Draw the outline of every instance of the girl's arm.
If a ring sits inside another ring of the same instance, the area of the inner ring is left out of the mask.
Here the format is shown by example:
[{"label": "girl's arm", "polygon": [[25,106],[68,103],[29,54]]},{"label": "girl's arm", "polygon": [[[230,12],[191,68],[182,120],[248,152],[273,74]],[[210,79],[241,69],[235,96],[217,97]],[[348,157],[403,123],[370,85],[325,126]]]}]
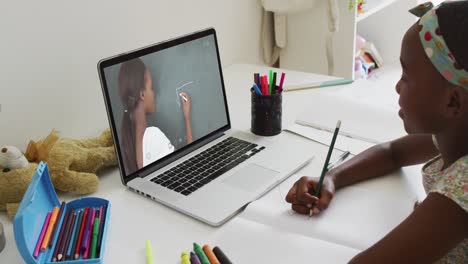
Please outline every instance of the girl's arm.
[{"label": "girl's arm", "polygon": [[405,166],[423,163],[436,156],[438,152],[432,141],[431,135],[408,135],[390,142],[377,145],[357,155],[348,161],[328,172],[324,180],[322,190],[318,198],[311,195],[310,193],[314,193],[319,179],[305,176],[296,181],[289,191],[286,197],[286,201],[292,204],[292,209],[303,214],[308,214],[311,207],[316,215],[328,207],[333,197],[335,190],[354,183],[381,176]]},{"label": "girl's arm", "polygon": [[333,179],[336,189],[372,178],[384,175],[402,167],[412,165],[423,163],[436,156],[438,152],[432,141],[431,135],[425,134],[417,134],[413,135],[408,135],[390,142],[377,145],[359,154],[336,168],[331,170],[327,175]]},{"label": "girl's arm", "polygon": [[180,95],[181,99],[184,117],[185,122],[186,132],[187,144],[189,144],[193,141],[192,136],[191,116],[191,99],[189,95],[185,92],[182,92],[178,95]]},{"label": "girl's arm", "polygon": [[468,237],[468,213],[453,201],[445,196],[438,193],[430,193],[426,199],[400,224],[386,236],[368,249],[362,252],[352,259],[350,263],[432,263],[446,255],[449,251],[461,242]]},{"label": "girl's arm", "polygon": [[191,143],[193,139],[192,138],[192,133],[191,120],[192,119],[189,118],[185,119],[186,135],[187,140],[187,144],[190,144]]}]

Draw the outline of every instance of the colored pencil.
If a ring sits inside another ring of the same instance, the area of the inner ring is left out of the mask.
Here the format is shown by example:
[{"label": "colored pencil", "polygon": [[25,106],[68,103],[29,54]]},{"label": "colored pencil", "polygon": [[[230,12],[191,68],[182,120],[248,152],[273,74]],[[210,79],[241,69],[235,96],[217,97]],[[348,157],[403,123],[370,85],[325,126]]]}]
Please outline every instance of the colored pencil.
[{"label": "colored pencil", "polygon": [[94,222],[93,226],[92,239],[90,253],[90,258],[92,259],[96,258],[96,249],[98,236],[99,230],[99,216],[96,216]]},{"label": "colored pencil", "polygon": [[79,238],[82,222],[83,217],[84,213],[84,210],[79,210],[79,216],[78,216],[76,225],[75,230],[75,234],[73,240],[73,242],[70,248],[70,252],[66,254],[69,259],[73,259],[75,255],[76,246]]},{"label": "colored pencil", "polygon": [[63,213],[65,204],[64,200],[61,204],[56,220],[50,237],[48,247],[50,248],[52,245],[52,241],[54,238],[56,231],[58,228],[58,224],[61,220]]},{"label": "colored pencil", "polygon": [[77,243],[75,247],[75,259],[78,259],[81,251],[81,246],[83,238],[84,233],[84,229],[85,230],[89,212],[89,208],[85,208],[84,211],[80,227],[80,230],[78,239]]},{"label": "colored pencil", "polygon": [[60,246],[57,256],[57,260],[60,261],[65,258],[65,254],[71,233],[72,224],[74,223],[76,216],[75,212],[74,214],[74,210],[72,207],[70,216],[66,226],[65,232],[63,237],[63,241]]},{"label": "colored pencil", "polygon": [[[317,185],[317,189],[315,195],[316,197],[320,197],[321,188],[323,183],[324,177],[327,171],[328,166],[330,159],[334,146],[340,127],[342,121],[338,120],[336,126],[328,152],[326,158],[322,171],[319,181]],[[309,211],[309,217],[311,217],[313,213],[312,207]]]},{"label": "colored pencil", "polygon": [[100,225],[98,237],[97,246],[97,257],[99,257],[101,253],[101,248],[103,236],[104,228],[105,223],[107,215],[107,205],[104,205],[103,208],[102,216],[100,221]]},{"label": "colored pencil", "polygon": [[59,207],[54,207],[54,208],[51,214],[48,225],[47,230],[44,236],[44,238],[40,247],[41,251],[45,251],[46,250],[48,245],[49,245],[49,240],[50,240],[53,229],[56,222],[57,216],[59,211]]},{"label": "colored pencil", "polygon": [[[90,221],[85,230],[82,247],[83,253],[83,258],[87,259],[89,257],[90,241],[91,243],[92,230],[94,222],[95,214],[96,212],[94,208],[90,208],[90,218],[89,216]],[[84,244],[84,248],[83,246]]]},{"label": "colored pencil", "polygon": [[36,259],[38,257],[40,248],[43,243],[45,235],[49,225],[51,216],[53,214],[50,212],[48,212],[45,219],[44,223],[39,236],[35,249],[33,253],[33,255]]},{"label": "colored pencil", "polygon": [[78,230],[79,226],[79,221],[78,223],[81,213],[82,212],[78,210],[75,214],[76,215],[72,226],[71,236],[70,236],[68,244],[65,249],[64,259],[71,259],[72,253],[72,249],[75,238],[78,234],[77,228]]},{"label": "colored pencil", "polygon": [[57,256],[59,252],[59,249],[63,239],[65,231],[65,228],[70,216],[70,210],[69,210],[65,213],[65,217],[64,219],[61,223],[60,230],[57,240],[55,242],[55,248],[53,252],[52,259],[53,262],[57,261]]}]

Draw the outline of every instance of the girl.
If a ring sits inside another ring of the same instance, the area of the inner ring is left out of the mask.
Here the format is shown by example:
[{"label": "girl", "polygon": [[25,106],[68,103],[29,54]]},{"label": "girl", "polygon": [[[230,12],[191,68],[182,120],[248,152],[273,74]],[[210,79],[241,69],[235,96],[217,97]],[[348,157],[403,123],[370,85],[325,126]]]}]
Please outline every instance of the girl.
[{"label": "girl", "polygon": [[363,180],[383,175],[402,167],[426,162],[422,170],[424,188],[428,194],[426,199],[398,226],[374,245],[353,258],[352,263],[432,263],[438,261],[442,263],[468,263],[468,83],[468,1],[451,1],[431,10],[423,10],[428,5],[421,5],[416,10],[427,11],[419,21],[408,30],[404,37],[400,57],[403,70],[402,76],[396,86],[396,91],[399,95],[400,115],[408,135],[390,142],[374,146],[327,173],[320,197],[313,197],[318,180],[317,178],[303,177],[293,185],[286,197],[286,201],[292,204],[292,209],[303,214],[308,214],[311,210],[316,215],[328,207],[336,190]]},{"label": "girl", "polygon": [[[162,131],[156,127],[147,127],[146,114],[155,112],[154,94],[151,75],[149,71],[141,59],[137,58],[123,63],[120,69],[118,79],[119,93],[124,109],[121,131],[121,148],[123,153],[126,172],[131,173],[161,158],[174,151],[174,147]],[[181,93],[180,95],[184,116],[186,131],[187,144],[192,143],[192,135],[190,114],[191,102],[188,93]]]}]

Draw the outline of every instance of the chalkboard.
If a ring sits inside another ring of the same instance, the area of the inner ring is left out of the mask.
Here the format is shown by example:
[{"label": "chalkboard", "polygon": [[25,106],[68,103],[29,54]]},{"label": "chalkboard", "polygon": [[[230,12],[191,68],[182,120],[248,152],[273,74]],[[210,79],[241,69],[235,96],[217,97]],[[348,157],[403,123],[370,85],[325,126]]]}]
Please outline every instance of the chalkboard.
[{"label": "chalkboard", "polygon": [[[194,141],[227,124],[227,118],[224,101],[215,43],[214,36],[209,36],[179,45],[141,57],[151,74],[155,96],[155,112],[147,115],[148,126],[156,126],[167,136],[176,149],[186,145],[186,130],[179,93],[184,92],[190,95],[191,103],[192,136]],[[105,69],[106,79],[110,97],[111,105],[119,134],[120,132],[123,108],[118,92],[118,75],[121,65],[116,65]]]}]

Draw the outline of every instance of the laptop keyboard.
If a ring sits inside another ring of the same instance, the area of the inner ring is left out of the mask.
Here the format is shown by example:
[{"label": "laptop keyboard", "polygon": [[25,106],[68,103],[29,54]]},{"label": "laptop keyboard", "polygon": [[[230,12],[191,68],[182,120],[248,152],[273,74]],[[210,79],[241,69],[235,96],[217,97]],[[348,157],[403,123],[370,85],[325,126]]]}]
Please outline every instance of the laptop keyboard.
[{"label": "laptop keyboard", "polygon": [[246,160],[266,148],[265,147],[235,138],[230,137],[224,140],[171,169],[151,179],[151,181],[169,189],[187,196],[203,186]]}]

